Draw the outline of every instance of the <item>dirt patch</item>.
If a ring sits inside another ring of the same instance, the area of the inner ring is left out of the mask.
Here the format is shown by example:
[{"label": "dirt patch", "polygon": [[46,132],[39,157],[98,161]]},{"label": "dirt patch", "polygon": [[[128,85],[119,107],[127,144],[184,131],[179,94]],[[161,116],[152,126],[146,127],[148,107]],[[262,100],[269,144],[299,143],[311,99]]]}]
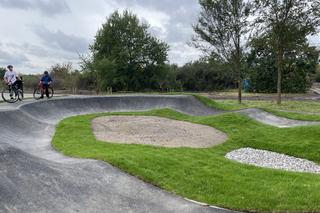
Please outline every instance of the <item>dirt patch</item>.
[{"label": "dirt patch", "polygon": [[227,135],[220,131],[211,127],[192,123],[151,116],[106,116],[104,117],[99,117],[93,120],[92,124],[95,136],[99,140],[115,143],[134,144],[142,144],[169,147],[181,147],[204,148],[220,144],[227,140]]}]

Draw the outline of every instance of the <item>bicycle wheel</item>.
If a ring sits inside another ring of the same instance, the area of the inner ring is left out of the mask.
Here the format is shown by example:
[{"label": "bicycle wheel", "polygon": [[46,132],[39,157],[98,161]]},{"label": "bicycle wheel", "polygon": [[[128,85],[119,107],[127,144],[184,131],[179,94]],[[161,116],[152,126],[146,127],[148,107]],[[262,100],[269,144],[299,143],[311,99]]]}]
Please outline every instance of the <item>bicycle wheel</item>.
[{"label": "bicycle wheel", "polygon": [[34,89],[33,96],[35,100],[37,100],[41,99],[42,94],[41,93],[41,89],[42,88],[38,87]]},{"label": "bicycle wheel", "polygon": [[20,89],[19,89],[16,91],[18,95],[18,99],[19,101],[23,101],[24,97],[24,94],[22,90]]},{"label": "bicycle wheel", "polygon": [[53,97],[54,93],[54,91],[52,87],[50,85],[48,88],[49,93],[49,97],[47,98],[51,99]]},{"label": "bicycle wheel", "polygon": [[18,92],[16,93],[12,90],[8,88],[5,88],[2,92],[2,98],[5,102],[10,103],[14,103],[18,101],[19,99],[19,94]]}]

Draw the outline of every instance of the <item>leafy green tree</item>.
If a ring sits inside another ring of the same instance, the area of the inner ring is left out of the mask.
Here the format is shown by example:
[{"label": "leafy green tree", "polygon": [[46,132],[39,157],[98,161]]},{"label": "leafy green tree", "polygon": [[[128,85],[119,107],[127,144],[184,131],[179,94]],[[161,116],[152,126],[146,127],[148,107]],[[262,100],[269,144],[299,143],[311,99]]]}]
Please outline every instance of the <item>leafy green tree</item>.
[{"label": "leafy green tree", "polygon": [[118,89],[116,87],[118,84],[119,78],[117,78],[116,73],[116,66],[114,62],[109,60],[110,59],[105,58],[96,62],[97,63],[95,66],[97,71],[96,72],[97,79],[99,79],[99,81],[97,83],[97,88],[100,90],[104,91],[111,90],[110,88]]},{"label": "leafy green tree", "polygon": [[1,81],[0,85],[0,89],[2,89],[3,85],[3,79],[6,69],[5,68],[1,68],[0,66],[0,83]]},{"label": "leafy green tree", "polygon": [[178,67],[179,66],[175,65],[164,64],[160,66],[148,66],[144,76],[144,80],[145,84],[144,88],[148,88],[152,90],[163,91],[161,92],[179,91],[181,90],[181,86],[177,80]]},{"label": "leafy green tree", "polygon": [[49,71],[52,77],[53,77],[53,81],[55,89],[69,90],[69,92],[73,93],[77,93],[77,89],[78,90],[80,85],[79,83],[81,76],[81,74],[79,70],[75,70],[71,62],[67,62],[69,63],[57,64],[53,65],[50,69]]},{"label": "leafy green tree", "polygon": [[2,79],[3,78],[6,71],[6,69],[5,68],[1,68],[0,66],[0,78]]},{"label": "leafy green tree", "polygon": [[318,63],[316,72],[315,77],[315,81],[319,83],[320,83],[320,66]]},{"label": "leafy green tree", "polygon": [[269,37],[268,41],[268,45],[270,45],[274,51],[275,55],[275,62],[277,69],[277,103],[281,105],[282,80],[286,58],[296,50],[300,48],[307,36],[316,33],[318,25],[320,27],[320,2],[312,0],[255,0],[258,13],[256,15],[256,22],[258,25],[257,31],[258,33]]},{"label": "leafy green tree", "polygon": [[78,83],[78,88],[82,90],[88,90],[93,91],[95,90],[98,95],[100,90],[98,87],[98,82],[99,80],[97,75],[97,71],[94,67],[93,60],[91,56],[80,56],[80,63],[81,75],[79,76]]},{"label": "leafy green tree", "polygon": [[145,82],[142,82],[149,66],[153,67],[162,66],[167,60],[167,53],[169,48],[167,44],[152,36],[148,31],[149,26],[147,24],[140,21],[137,16],[128,11],[124,11],[122,15],[117,11],[111,15],[96,34],[94,43],[90,46],[93,58],[93,69],[100,73],[104,73],[103,76],[110,79],[104,80],[102,84],[106,83],[118,90],[139,90],[144,87]]},{"label": "leafy green tree", "polygon": [[25,74],[27,75],[22,75],[24,87],[25,92],[26,90],[30,90],[33,91],[34,87],[35,89],[36,87],[39,83],[41,78],[41,75],[39,74]]},{"label": "leafy green tree", "polygon": [[70,73],[69,74],[69,82],[70,80],[69,84],[69,88],[71,93],[74,94],[78,93],[79,87],[78,83],[80,78],[81,74],[79,70],[74,70]]},{"label": "leafy green tree", "polygon": [[70,76],[70,74],[72,71],[73,70],[72,63],[65,63],[61,64],[56,64],[52,66],[49,70],[50,73],[54,81],[55,88],[60,89],[64,89],[70,88],[71,81]]},{"label": "leafy green tree", "polygon": [[178,74],[177,78],[181,83],[184,90],[191,91],[206,91],[219,90],[229,88],[236,88],[234,83],[235,78],[232,71],[226,65],[214,60],[207,60],[203,59],[192,63],[189,63],[180,68]]},{"label": "leafy green tree", "polygon": [[238,89],[238,100],[241,104],[242,94],[242,76],[241,72],[242,62],[244,58],[244,49],[249,40],[247,36],[249,28],[248,19],[250,15],[251,4],[247,1],[243,0],[199,0],[201,9],[197,24],[193,27],[196,34],[195,40],[196,47],[200,48],[205,52],[229,65],[237,77]]},{"label": "leafy green tree", "polygon": [[81,71],[79,77],[77,81],[77,87],[78,93],[83,94],[83,90],[85,90],[86,92],[90,91],[88,92],[94,91],[98,94],[99,91],[97,91],[96,80],[97,79],[95,73],[90,71]]},{"label": "leafy green tree", "polygon": [[[309,46],[307,39],[300,44],[299,48],[289,54],[287,54],[284,62],[282,91],[291,93],[294,92],[306,92],[312,84],[312,77],[315,74],[319,56],[319,51],[314,47]],[[277,92],[277,67],[275,66],[276,60],[276,54],[267,40],[271,38],[268,36],[265,37],[253,39],[251,51],[247,58],[248,66],[248,77],[250,80],[250,90],[256,92]]]}]

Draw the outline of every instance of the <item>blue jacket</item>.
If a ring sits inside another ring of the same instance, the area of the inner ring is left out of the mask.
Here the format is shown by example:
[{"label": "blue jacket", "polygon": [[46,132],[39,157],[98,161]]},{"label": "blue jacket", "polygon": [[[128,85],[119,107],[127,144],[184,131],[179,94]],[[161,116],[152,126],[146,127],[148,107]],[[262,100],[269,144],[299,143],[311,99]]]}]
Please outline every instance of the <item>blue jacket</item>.
[{"label": "blue jacket", "polygon": [[45,75],[41,78],[41,82],[46,85],[48,85],[51,81],[52,83],[52,79],[50,75]]}]

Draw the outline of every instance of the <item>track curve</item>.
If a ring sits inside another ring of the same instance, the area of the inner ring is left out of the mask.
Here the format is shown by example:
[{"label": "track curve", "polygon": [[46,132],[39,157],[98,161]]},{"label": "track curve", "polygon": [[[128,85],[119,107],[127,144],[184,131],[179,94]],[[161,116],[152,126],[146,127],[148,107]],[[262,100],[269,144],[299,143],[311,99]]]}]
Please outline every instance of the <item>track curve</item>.
[{"label": "track curve", "polygon": [[69,158],[53,150],[51,146],[51,140],[54,134],[56,124],[63,118],[74,115],[102,112],[121,111],[135,111],[159,108],[171,108],[188,114],[199,115],[215,114],[221,112],[204,106],[191,96],[112,96],[108,97],[89,97],[65,98],[24,104],[15,109],[0,109],[0,212],[187,212],[211,212],[224,213],[232,211],[204,206],[191,202],[162,190],[125,173],[107,163],[91,160]]},{"label": "track curve", "polygon": [[320,125],[320,122],[311,121],[307,121],[295,120],[277,116],[271,113],[264,111],[260,109],[252,108],[247,108],[249,109],[245,109],[237,111],[238,112],[248,116],[249,117],[253,119],[262,123],[266,124],[280,128],[287,128],[294,127],[303,126]]},{"label": "track curve", "polygon": [[[54,151],[51,146],[51,141],[55,131],[55,125],[64,118],[76,115],[103,112],[136,111],[143,111],[152,109],[169,108],[192,115],[209,115],[223,113],[223,111],[212,109],[202,104],[193,96],[136,95],[135,95],[124,96],[78,97],[59,98],[52,100],[26,103],[15,108],[5,109],[0,107],[0,212],[185,212],[218,212],[224,213],[233,211],[203,206],[193,203],[148,184],[113,167],[106,163],[92,160],[70,158]],[[253,118],[260,112],[247,110],[242,112]]]}]

